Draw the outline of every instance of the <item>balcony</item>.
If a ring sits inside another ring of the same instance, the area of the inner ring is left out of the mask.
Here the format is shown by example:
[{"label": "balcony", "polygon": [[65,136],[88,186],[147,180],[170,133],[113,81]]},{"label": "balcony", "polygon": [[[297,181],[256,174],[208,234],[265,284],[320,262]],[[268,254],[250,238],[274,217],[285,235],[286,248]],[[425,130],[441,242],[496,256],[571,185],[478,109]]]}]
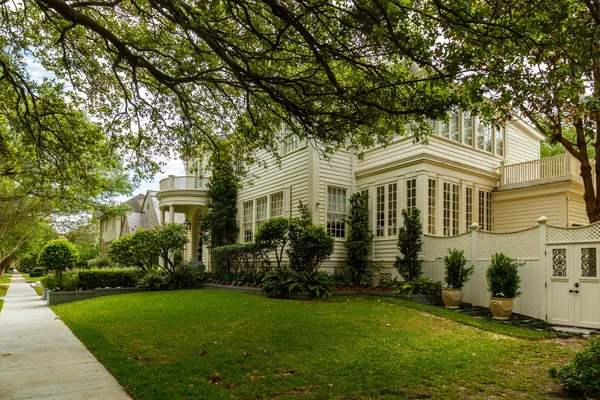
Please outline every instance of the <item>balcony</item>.
[{"label": "balcony", "polygon": [[156,196],[159,201],[159,208],[164,208],[173,206],[174,212],[186,213],[192,208],[206,206],[208,185],[208,178],[204,178],[195,176],[170,176],[162,180],[159,183],[160,190]]},{"label": "balcony", "polygon": [[[499,190],[504,190],[527,187],[570,181],[583,184],[580,174],[580,165],[577,159],[567,153],[555,156],[516,164],[500,166],[500,185]],[[592,161],[592,168],[596,164]]]}]

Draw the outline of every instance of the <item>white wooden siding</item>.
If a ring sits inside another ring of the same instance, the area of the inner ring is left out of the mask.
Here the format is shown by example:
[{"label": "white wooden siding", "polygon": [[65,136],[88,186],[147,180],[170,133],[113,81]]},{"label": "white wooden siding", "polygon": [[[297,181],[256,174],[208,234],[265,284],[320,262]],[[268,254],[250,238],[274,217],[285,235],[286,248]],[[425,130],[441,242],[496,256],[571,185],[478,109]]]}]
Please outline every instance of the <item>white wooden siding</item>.
[{"label": "white wooden siding", "polygon": [[573,195],[568,196],[570,199],[567,204],[568,208],[568,223],[586,224],[590,223],[586,212],[586,207],[584,202],[581,196]]},{"label": "white wooden siding", "polygon": [[549,223],[556,225],[564,224],[561,220],[560,203],[564,198],[564,194],[546,194],[500,201],[493,201],[494,230],[498,232],[509,232],[527,228],[535,225],[537,220],[541,216],[545,216],[549,218]]},{"label": "white wooden siding", "polygon": [[534,160],[540,158],[540,142],[528,135],[518,129],[516,125],[512,124],[509,124],[506,129],[507,133],[507,163],[510,164],[519,163]]}]

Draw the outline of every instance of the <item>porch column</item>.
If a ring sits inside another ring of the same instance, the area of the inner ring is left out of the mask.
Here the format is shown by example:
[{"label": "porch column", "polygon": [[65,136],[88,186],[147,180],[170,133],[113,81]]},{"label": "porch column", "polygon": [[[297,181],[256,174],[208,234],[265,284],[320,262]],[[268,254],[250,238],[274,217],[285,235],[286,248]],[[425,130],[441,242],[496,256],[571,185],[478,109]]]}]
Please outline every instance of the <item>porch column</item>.
[{"label": "porch column", "polygon": [[169,208],[169,223],[174,223],[174,216],[175,212],[174,209],[174,205],[170,205]]},{"label": "porch column", "polygon": [[159,208],[158,218],[159,222],[159,226],[165,225],[164,224],[164,216],[165,211],[164,208]]}]

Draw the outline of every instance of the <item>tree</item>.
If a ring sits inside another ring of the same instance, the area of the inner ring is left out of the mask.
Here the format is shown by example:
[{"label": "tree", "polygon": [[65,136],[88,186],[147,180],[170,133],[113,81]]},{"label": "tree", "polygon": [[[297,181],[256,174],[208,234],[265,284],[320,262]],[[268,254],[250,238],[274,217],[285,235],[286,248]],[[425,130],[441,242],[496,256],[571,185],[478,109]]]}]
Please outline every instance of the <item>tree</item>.
[{"label": "tree", "polygon": [[406,282],[413,282],[422,275],[422,262],[419,258],[423,242],[422,239],[422,229],[420,217],[420,210],[413,207],[411,213],[406,209],[401,210],[404,221],[404,225],[399,229],[398,238],[398,246],[399,250],[402,255],[396,257],[395,267]]},{"label": "tree", "polygon": [[[79,92],[94,106],[88,111],[104,122],[106,132],[117,132],[120,143],[135,151],[143,163],[151,160],[145,155],[176,148],[185,154],[205,145],[216,151],[221,138],[227,137],[230,151],[239,158],[258,149],[277,150],[275,139],[284,122],[292,134],[318,141],[327,148],[348,147],[358,149],[389,140],[393,134],[404,133],[406,124],[417,119],[412,131],[418,135],[429,130],[426,119],[439,117],[456,101],[458,94],[452,82],[456,67],[441,68],[433,51],[439,34],[433,19],[426,19],[398,2],[296,2],[282,3],[271,0],[212,1],[201,4],[180,0],[95,2],[85,3],[60,0],[23,1],[11,5],[4,3],[0,32],[4,60],[30,54]],[[5,68],[12,84],[18,91],[27,87],[12,68]]]},{"label": "tree", "polygon": [[298,272],[314,272],[318,270],[323,261],[328,260],[334,250],[334,239],[321,225],[312,225],[308,206],[301,203],[300,201],[299,206],[300,216],[291,220],[289,231],[289,246],[287,252],[290,264],[290,268]]},{"label": "tree", "polygon": [[159,253],[157,247],[157,229],[138,229],[133,233],[122,237],[111,243],[108,248],[108,255],[113,262],[123,267],[137,267],[146,270],[151,269],[158,265]]},{"label": "tree", "polygon": [[463,89],[483,115],[500,122],[514,117],[513,110],[526,119],[545,137],[550,145],[559,144],[579,162],[587,214],[590,222],[600,221],[600,48],[600,34],[597,29],[600,22],[600,6],[597,2],[568,0],[544,1],[449,1],[433,0],[435,11],[431,13],[439,17],[445,45],[443,51],[445,60],[454,59],[466,72],[459,81]]},{"label": "tree", "polygon": [[347,250],[347,266],[352,278],[354,284],[360,285],[361,277],[367,274],[368,268],[368,255],[372,237],[369,227],[368,219],[369,215],[367,200],[367,193],[363,194],[358,192],[352,195],[349,200],[350,204],[350,214],[347,221],[350,226],[350,230],[349,235],[345,243]]},{"label": "tree", "polygon": [[98,224],[94,222],[88,222],[76,227],[66,234],[66,239],[75,245],[80,255],[78,264],[78,268],[87,267],[88,261],[97,258],[100,254],[99,231]]},{"label": "tree", "polygon": [[291,220],[289,218],[275,217],[263,222],[261,226],[257,230],[255,237],[255,243],[265,245],[271,250],[274,251],[277,263],[277,268],[280,269],[283,257],[283,253],[286,245],[288,243]]},{"label": "tree", "polygon": [[182,251],[188,242],[186,230],[184,224],[177,224],[173,223],[156,228],[156,247],[159,257],[161,257],[163,261],[163,269],[170,274],[174,272],[176,267],[175,256],[177,251]]},{"label": "tree", "polygon": [[62,287],[62,272],[67,269],[71,269],[75,267],[79,259],[79,255],[75,246],[66,240],[62,239],[57,239],[49,242],[45,245],[40,254],[38,261],[38,263],[46,269],[53,270],[57,273],[59,282],[59,287]]},{"label": "tree", "polygon": [[203,216],[201,222],[201,229],[205,238],[204,242],[207,242],[211,248],[218,247],[235,243],[236,237],[238,230],[236,218],[237,212],[237,194],[238,188],[232,169],[227,165],[224,165],[214,170],[209,184],[209,188],[207,194],[208,199],[207,204],[208,210]]}]

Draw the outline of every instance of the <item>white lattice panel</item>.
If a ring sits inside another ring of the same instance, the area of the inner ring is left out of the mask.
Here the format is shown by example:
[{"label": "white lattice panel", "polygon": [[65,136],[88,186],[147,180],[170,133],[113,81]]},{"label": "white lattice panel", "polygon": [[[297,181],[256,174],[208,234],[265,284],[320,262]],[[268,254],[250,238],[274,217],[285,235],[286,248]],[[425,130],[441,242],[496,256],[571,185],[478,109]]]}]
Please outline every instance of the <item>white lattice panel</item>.
[{"label": "white lattice panel", "polygon": [[423,260],[434,260],[443,259],[444,256],[448,255],[448,249],[455,249],[464,251],[465,256],[467,259],[471,259],[471,233],[468,232],[460,235],[444,237],[436,236],[424,235],[422,251]]},{"label": "white lattice panel", "polygon": [[569,228],[552,226],[548,226],[546,242],[549,243],[558,243],[579,242],[600,241],[600,222],[581,227],[575,227]]},{"label": "white lattice panel", "polygon": [[513,258],[522,260],[525,259],[539,259],[539,233],[538,226],[524,230],[515,232],[504,233],[484,232],[478,232],[478,259],[483,260],[488,260],[492,254],[501,252]]}]

